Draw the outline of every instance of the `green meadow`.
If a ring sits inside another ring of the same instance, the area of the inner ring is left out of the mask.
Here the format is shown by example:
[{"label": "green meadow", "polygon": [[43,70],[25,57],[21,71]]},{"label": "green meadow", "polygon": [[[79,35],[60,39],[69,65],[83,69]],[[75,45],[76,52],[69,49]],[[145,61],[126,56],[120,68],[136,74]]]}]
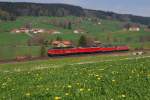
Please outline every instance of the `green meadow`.
[{"label": "green meadow", "polygon": [[62,58],[58,58],[46,60],[31,61],[27,62],[9,64],[0,64],[0,100],[6,100],[10,99],[13,100],[149,100],[150,96],[150,67],[150,61],[148,55],[138,56],[132,56],[103,55],[99,56],[76,57]]},{"label": "green meadow", "polygon": [[[101,24],[98,24],[99,20],[98,22],[88,20],[87,18],[83,19],[80,23],[72,24],[72,29],[65,29],[54,25],[50,23],[50,21],[55,19],[60,21],[67,20],[71,20],[75,21],[81,18],[77,17],[70,16],[66,17],[36,17],[26,16],[24,17],[18,17],[16,21],[14,21],[0,22],[0,52],[0,58],[3,59],[11,59],[16,57],[17,56],[22,56],[29,55],[37,57],[40,55],[40,51],[39,46],[29,46],[28,47],[27,42],[31,37],[26,34],[22,33],[18,34],[12,33],[10,32],[14,29],[17,29],[24,26],[28,23],[32,23],[32,27],[34,28],[51,29],[57,30],[61,32],[61,34],[56,34],[52,35],[46,34],[46,40],[51,41],[51,40],[55,40],[57,36],[59,36],[65,40],[71,40],[77,44],[79,39],[82,34],[75,34],[72,32],[76,29],[82,29],[85,31],[85,35],[94,37],[95,38],[103,43],[117,45],[127,45],[132,49],[140,48],[149,49],[150,47],[150,42],[148,41],[141,42],[139,37],[145,37],[150,36],[150,32],[144,31],[144,27],[143,26],[139,32],[134,32],[124,31],[122,26],[126,23],[121,21],[113,20],[106,20],[102,19],[100,20]],[[27,49],[25,53],[25,50],[22,49],[25,48],[29,48],[30,52],[29,54]],[[36,52],[34,52],[36,47],[37,48]],[[16,54],[16,49],[18,53],[19,52],[20,53]],[[22,48],[19,47],[24,47]]]}]

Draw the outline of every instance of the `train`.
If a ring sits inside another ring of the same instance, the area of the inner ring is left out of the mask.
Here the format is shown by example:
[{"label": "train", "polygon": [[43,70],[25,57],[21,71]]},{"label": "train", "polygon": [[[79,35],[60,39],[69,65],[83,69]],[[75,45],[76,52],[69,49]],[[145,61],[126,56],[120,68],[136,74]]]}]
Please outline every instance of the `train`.
[{"label": "train", "polygon": [[105,53],[116,52],[129,51],[129,47],[127,46],[115,46],[113,47],[84,47],[70,48],[60,48],[48,49],[48,52],[47,53],[49,57],[56,56],[60,56],[71,55],[80,54],[84,54],[99,53]]}]

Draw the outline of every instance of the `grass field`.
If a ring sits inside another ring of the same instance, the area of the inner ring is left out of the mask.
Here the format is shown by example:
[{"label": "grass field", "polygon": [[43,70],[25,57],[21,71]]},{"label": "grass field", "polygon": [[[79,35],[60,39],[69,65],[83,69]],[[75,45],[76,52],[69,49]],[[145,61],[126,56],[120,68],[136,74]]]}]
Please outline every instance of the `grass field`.
[{"label": "grass field", "polygon": [[8,99],[15,100],[149,100],[150,96],[150,64],[150,57],[146,55],[144,56],[122,56],[112,55],[114,56],[106,55],[102,55],[100,56],[78,57],[62,58],[58,58],[46,60],[43,60],[28,62],[9,64],[0,64],[0,99],[5,100],[10,100]]},{"label": "grass field", "polygon": [[0,47],[0,60],[9,60],[16,59],[17,56],[28,56],[39,57],[40,55],[40,51],[41,47],[39,46],[4,46]]}]

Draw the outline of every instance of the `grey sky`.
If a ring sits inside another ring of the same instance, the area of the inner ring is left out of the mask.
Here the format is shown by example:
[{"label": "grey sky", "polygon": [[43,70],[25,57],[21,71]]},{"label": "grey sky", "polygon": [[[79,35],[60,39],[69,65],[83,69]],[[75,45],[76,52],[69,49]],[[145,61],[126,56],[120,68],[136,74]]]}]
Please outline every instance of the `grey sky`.
[{"label": "grey sky", "polygon": [[21,2],[29,2],[50,3],[64,3],[69,4],[78,5],[84,8],[94,9],[99,10],[112,11],[120,13],[131,14],[145,16],[149,16],[150,18],[150,0],[0,0],[0,1],[4,1]]}]

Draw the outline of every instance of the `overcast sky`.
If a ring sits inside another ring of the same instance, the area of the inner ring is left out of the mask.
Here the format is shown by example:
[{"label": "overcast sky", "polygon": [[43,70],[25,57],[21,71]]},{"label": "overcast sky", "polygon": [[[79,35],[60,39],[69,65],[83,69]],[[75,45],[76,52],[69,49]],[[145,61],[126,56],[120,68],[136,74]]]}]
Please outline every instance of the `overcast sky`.
[{"label": "overcast sky", "polygon": [[137,15],[148,16],[150,17],[150,0],[0,0],[0,1],[4,1],[21,2],[34,2],[39,3],[37,2],[42,3],[64,3],[69,4],[78,5],[84,8],[94,9],[97,10],[112,11],[120,13],[131,14]]}]

